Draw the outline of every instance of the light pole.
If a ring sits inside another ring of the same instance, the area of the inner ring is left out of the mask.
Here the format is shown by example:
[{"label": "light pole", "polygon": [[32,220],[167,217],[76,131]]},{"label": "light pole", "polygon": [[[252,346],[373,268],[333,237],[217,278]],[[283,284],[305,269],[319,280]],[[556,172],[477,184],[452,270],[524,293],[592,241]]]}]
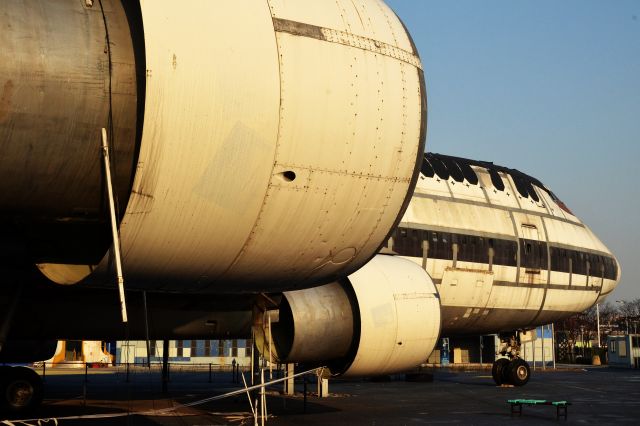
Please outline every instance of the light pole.
[{"label": "light pole", "polygon": [[596,304],[597,322],[597,341],[598,349],[602,348],[601,347],[600,330],[600,323],[599,308],[599,304]]}]

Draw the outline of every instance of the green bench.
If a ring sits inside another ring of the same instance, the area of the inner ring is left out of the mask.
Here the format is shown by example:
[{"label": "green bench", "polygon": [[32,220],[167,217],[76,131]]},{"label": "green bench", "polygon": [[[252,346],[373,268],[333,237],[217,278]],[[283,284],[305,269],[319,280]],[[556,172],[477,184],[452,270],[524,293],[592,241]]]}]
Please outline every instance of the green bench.
[{"label": "green bench", "polygon": [[557,419],[563,416],[566,421],[567,419],[567,407],[572,404],[567,401],[552,401],[544,400],[522,399],[513,399],[507,401],[511,406],[511,416],[517,413],[520,417],[522,414],[522,407],[526,405],[529,406],[542,405],[546,405],[555,406],[557,410]]}]

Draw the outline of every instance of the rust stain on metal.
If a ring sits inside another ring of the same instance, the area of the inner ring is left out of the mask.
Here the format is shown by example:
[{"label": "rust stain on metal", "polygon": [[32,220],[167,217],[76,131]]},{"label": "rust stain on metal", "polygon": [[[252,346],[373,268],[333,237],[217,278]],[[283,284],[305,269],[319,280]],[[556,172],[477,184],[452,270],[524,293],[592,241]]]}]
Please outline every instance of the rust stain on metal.
[{"label": "rust stain on metal", "polygon": [[146,198],[154,199],[154,197],[153,195],[144,193],[136,190],[132,190],[132,193],[140,196]]},{"label": "rust stain on metal", "polygon": [[177,68],[177,58],[176,54],[173,54],[172,62],[172,66],[174,70]]},{"label": "rust stain on metal", "polygon": [[298,36],[313,38],[320,40],[326,40],[321,27],[309,24],[278,18],[273,18],[274,29],[278,32],[283,32]]},{"label": "rust stain on metal", "polygon": [[0,99],[0,123],[3,123],[7,118],[9,114],[11,106],[13,94],[14,85],[12,80],[8,80],[4,85],[2,96]]},{"label": "rust stain on metal", "polygon": [[416,67],[422,69],[421,61],[417,55],[390,44],[344,31],[321,27],[309,24],[278,18],[272,18],[275,32],[278,32],[291,34],[295,36],[306,37],[328,42],[356,48],[396,59]]}]

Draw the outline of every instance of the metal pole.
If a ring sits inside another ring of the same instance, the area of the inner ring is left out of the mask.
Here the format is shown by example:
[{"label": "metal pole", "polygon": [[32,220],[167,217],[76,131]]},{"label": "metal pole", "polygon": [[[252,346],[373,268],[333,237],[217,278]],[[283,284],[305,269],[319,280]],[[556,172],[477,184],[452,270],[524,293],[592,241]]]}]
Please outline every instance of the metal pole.
[{"label": "metal pole", "polygon": [[[532,349],[533,368],[534,372],[536,369],[536,340],[538,339],[532,339],[531,343]],[[537,335],[537,328],[535,331]]]},{"label": "metal pole", "polygon": [[85,376],[83,384],[83,406],[86,406],[87,394],[87,363],[85,360]]},{"label": "metal pole", "polygon": [[149,334],[148,315],[147,300],[146,295],[146,291],[142,291],[143,297],[144,320],[145,332],[146,341],[147,357],[147,366],[150,370],[151,365],[150,364],[150,343]]},{"label": "metal pole", "polygon": [[264,369],[261,369],[261,384],[262,384],[260,393],[261,395],[261,425],[264,426],[265,422],[265,417],[267,416],[266,401],[265,387],[264,376]]},{"label": "metal pole", "polygon": [[251,386],[255,385],[256,365],[255,359],[256,357],[255,351],[256,352],[255,334],[252,329],[252,337],[251,358]]},{"label": "metal pole", "polygon": [[555,339],[555,330],[553,322],[551,325],[552,343],[552,352],[553,368],[556,369],[556,362]]},{"label": "metal pole", "polygon": [[273,380],[273,371],[272,367],[273,363],[272,348],[273,343],[272,336],[271,317],[268,312],[269,311],[264,311],[267,312],[268,323],[269,343],[269,376],[270,380]]},{"label": "metal pole", "polygon": [[598,348],[599,350],[601,346],[600,327],[600,323],[599,308],[599,304],[596,304],[597,322],[597,342]]},{"label": "metal pole", "polygon": [[114,254],[116,266],[117,279],[121,306],[122,322],[127,323],[128,321],[125,296],[124,287],[124,281],[121,262],[119,238],[116,219],[115,204],[112,185],[110,165],[107,137],[107,132],[105,128],[102,128],[102,147],[104,160],[106,180],[109,202],[112,231]]},{"label": "metal pole", "polygon": [[544,370],[546,369],[545,358],[545,344],[544,346],[545,339],[544,326],[541,326],[542,342],[541,341],[542,351],[542,369]]},{"label": "metal pole", "polygon": [[162,392],[166,394],[168,390],[169,370],[169,365],[168,361],[169,355],[169,340],[163,340],[163,351],[162,382]]},{"label": "metal pole", "polygon": [[479,344],[479,355],[480,365],[482,369],[483,359],[482,357],[483,353],[483,337],[481,334]]},{"label": "metal pole", "polygon": [[305,375],[303,376],[304,388],[303,401],[304,413],[306,413],[307,409],[307,376]]}]

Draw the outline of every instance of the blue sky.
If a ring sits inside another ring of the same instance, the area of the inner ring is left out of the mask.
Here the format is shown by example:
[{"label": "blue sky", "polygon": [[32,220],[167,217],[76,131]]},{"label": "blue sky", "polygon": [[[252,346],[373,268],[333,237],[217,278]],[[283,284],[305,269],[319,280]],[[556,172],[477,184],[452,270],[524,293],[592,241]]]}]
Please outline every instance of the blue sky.
[{"label": "blue sky", "polygon": [[546,0],[526,1],[463,1],[387,0],[409,29],[420,52],[426,75],[429,110],[427,150],[483,160],[518,169],[538,178],[554,191],[600,238],[615,253],[622,265],[623,279],[609,301],[640,297],[640,113],[640,1],[550,1]]}]

